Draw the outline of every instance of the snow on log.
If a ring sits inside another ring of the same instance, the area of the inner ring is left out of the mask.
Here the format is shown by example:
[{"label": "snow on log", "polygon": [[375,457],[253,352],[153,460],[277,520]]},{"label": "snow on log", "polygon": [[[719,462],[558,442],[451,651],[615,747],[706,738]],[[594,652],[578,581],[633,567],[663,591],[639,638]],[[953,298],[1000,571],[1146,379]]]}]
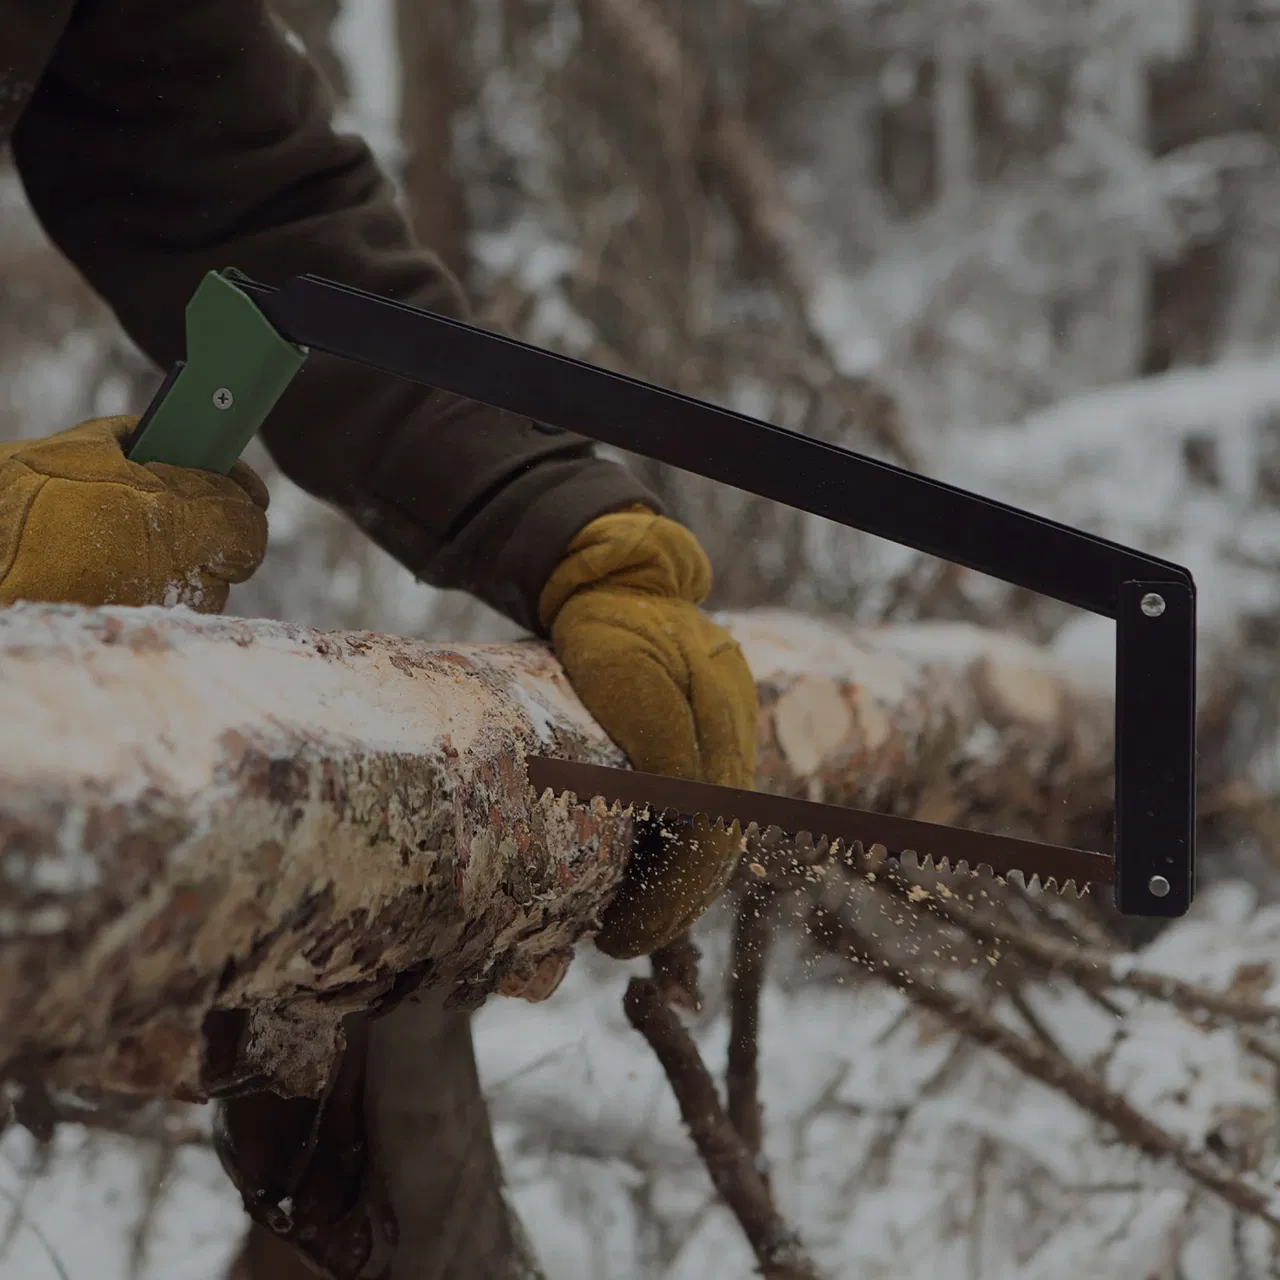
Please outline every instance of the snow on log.
[{"label": "snow on log", "polygon": [[[207,618],[184,611],[19,606],[0,615],[0,1067],[33,1069],[58,1082],[198,1100],[243,1084],[308,1095],[320,1089],[346,1013],[391,1000],[418,982],[446,989],[455,1004],[474,1005],[492,992],[543,998],[617,886],[631,846],[627,816],[532,795],[521,766],[527,749],[612,764],[621,756],[581,706],[549,651],[538,643],[445,646],[360,632],[321,633],[273,622]],[[759,786],[952,822],[977,812],[988,829],[1032,831],[1051,839],[1106,810],[1110,763],[1109,700],[1092,673],[1067,669],[1020,642],[960,625],[859,630],[768,611],[728,619],[759,679],[761,702]]]}]

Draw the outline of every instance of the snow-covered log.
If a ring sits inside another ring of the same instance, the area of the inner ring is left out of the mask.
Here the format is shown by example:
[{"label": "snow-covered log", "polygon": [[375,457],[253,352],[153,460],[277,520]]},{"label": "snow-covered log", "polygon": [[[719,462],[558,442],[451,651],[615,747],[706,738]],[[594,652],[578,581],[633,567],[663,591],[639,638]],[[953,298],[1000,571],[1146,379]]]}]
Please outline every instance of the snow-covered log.
[{"label": "snow-covered log", "polygon": [[[540,644],[442,646],[364,633],[320,633],[270,622],[207,618],[181,611],[18,607],[0,614],[0,1064],[30,1063],[49,1079],[142,1094],[200,1099],[247,1077],[299,1095],[318,1092],[338,1043],[340,1018],[426,982],[468,1007],[495,991],[537,999],[553,990],[577,940],[589,934],[624,870],[632,832],[625,816],[535,797],[525,784],[521,756],[528,748],[606,763],[621,757],[577,701],[552,655]],[[1057,837],[1105,808],[1110,755],[1108,701],[1087,671],[1069,671],[1021,643],[961,626],[856,631],[777,612],[728,618],[758,676],[762,701],[760,786],[953,821],[978,812],[988,827]]]}]

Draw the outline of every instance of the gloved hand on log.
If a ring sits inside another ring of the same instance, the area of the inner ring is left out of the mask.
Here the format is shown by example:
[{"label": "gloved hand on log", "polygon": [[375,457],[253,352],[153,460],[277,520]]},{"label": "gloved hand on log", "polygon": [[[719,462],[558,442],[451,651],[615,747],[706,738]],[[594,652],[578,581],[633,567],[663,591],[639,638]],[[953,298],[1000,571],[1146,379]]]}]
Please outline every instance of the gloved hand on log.
[{"label": "gloved hand on log", "polygon": [[141,465],[128,461],[121,447],[138,422],[133,416],[95,419],[48,437],[0,444],[0,607],[20,601],[64,602],[85,605],[186,605],[205,614],[221,612],[232,584],[247,580],[266,553],[268,492],[260,478],[242,462],[227,476],[157,463]]}]

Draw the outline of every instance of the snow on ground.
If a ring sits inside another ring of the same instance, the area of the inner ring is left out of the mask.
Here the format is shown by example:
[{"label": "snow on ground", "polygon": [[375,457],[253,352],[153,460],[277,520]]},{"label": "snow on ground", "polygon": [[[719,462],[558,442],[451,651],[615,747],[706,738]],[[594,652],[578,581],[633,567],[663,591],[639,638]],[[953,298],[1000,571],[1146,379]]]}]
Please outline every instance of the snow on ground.
[{"label": "snow on ground", "polygon": [[[957,1038],[885,986],[812,982],[784,987],[776,980],[766,991],[762,1014],[762,1061],[767,1157],[784,1207],[832,1277],[930,1280],[942,1276],[988,1280],[1163,1279],[1218,1280],[1237,1261],[1241,1278],[1277,1275],[1267,1230],[1254,1226],[1233,1233],[1232,1213],[1174,1172],[1136,1157],[1065,1097],[1025,1078],[992,1054],[959,1045]],[[517,1206],[555,1280],[684,1280],[753,1273],[750,1252],[691,1151],[660,1069],[621,1015],[622,977],[599,981],[601,966],[584,956],[548,1007],[490,1005],[478,1018],[477,1045]],[[1110,1084],[1200,1149],[1272,1132],[1276,1118],[1274,1078],[1227,1036],[1204,1033],[1162,1008],[1137,1008],[1123,1026],[1077,994],[1041,993],[1039,1009],[1079,1060],[1101,1068]],[[1148,963],[1187,978],[1225,980],[1247,960],[1280,960],[1280,911],[1252,911],[1245,893],[1232,888],[1205,899],[1199,917],[1168,934]],[[712,1070],[722,1069],[727,1020],[721,1009],[702,1021],[697,1036]],[[1280,1173],[1270,1146],[1260,1163],[1269,1178]]]},{"label": "snow on ground", "polygon": [[0,1142],[0,1276],[5,1280],[223,1280],[239,1242],[244,1218],[237,1198],[212,1152],[195,1146],[181,1149],[165,1184],[135,1273],[131,1256],[146,1191],[154,1172],[154,1156],[126,1138],[65,1126],[58,1130],[51,1149],[42,1156],[24,1131],[12,1130]]},{"label": "snow on ground", "polygon": [[[967,1046],[888,987],[796,972],[782,963],[763,1000],[762,1066],[768,1159],[782,1204],[834,1280],[933,1280],[940,1276],[987,1280],[1220,1280],[1264,1280],[1280,1266],[1266,1229],[1234,1221],[1231,1212],[1172,1169],[1143,1160],[1061,1095],[1027,1079],[989,1053]],[[477,1050],[515,1200],[552,1280],[682,1280],[753,1274],[750,1253],[692,1151],[658,1065],[620,1011],[627,970],[585,949],[556,996],[544,1006],[494,1000],[477,1018]],[[1278,1177],[1274,1073],[1227,1034],[1203,1032],[1161,1006],[1135,1004],[1121,1023],[1070,989],[1037,993],[1034,1004],[1071,1053],[1195,1148],[1220,1151],[1270,1185]],[[33,1155],[29,1138],[13,1131],[0,1144],[0,1280],[127,1280],[130,1243],[148,1167],[123,1140],[67,1129],[57,1136],[46,1173],[32,1181],[23,1174]],[[241,1221],[235,1199],[211,1154],[186,1148],[165,1187],[143,1257],[142,1280],[221,1280]],[[1225,885],[1204,896],[1194,916],[1165,935],[1143,958],[1143,966],[1223,987],[1248,963],[1280,973],[1280,907],[1257,909],[1247,888]],[[713,1072],[723,1069],[726,1019],[722,998],[723,921],[704,931],[708,1009],[695,1030]]]}]

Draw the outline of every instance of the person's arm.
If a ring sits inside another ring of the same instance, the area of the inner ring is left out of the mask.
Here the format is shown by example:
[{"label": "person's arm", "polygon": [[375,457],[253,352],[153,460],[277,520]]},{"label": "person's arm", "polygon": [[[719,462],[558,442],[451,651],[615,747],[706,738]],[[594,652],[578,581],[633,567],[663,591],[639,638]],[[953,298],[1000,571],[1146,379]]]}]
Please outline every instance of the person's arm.
[{"label": "person's arm", "polygon": [[[33,207],[52,239],[106,300],[139,346],[164,368],[183,356],[183,308],[205,272],[231,265],[268,284],[308,272],[455,316],[467,314],[458,286],[431,255],[416,247],[389,185],[363,142],[334,133],[331,99],[313,65],[257,0],[80,0],[69,28],[13,139],[14,156]],[[418,576],[433,585],[465,589],[536,631],[538,594],[575,534],[594,518],[639,502],[658,510],[658,501],[623,467],[595,457],[586,441],[315,354],[263,431],[265,443],[286,474],[312,493],[335,504]]]}]

